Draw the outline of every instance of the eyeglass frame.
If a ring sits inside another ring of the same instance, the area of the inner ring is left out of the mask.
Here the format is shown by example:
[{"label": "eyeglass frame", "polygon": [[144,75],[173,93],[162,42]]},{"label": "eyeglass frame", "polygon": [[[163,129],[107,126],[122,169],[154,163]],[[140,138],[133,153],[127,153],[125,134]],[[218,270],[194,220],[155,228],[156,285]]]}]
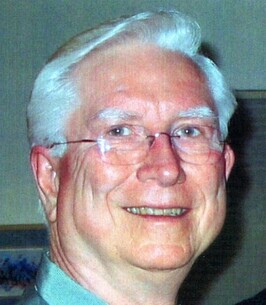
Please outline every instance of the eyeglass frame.
[{"label": "eyeglass frame", "polygon": [[[55,142],[47,146],[45,146],[49,149],[51,149],[55,147],[55,146],[62,145],[74,144],[83,143],[93,143],[97,144],[100,149],[102,156],[107,152],[102,149],[103,145],[101,144],[108,140],[105,139],[104,136],[100,136],[96,139],[88,139],[86,138],[78,140],[72,140],[60,142]],[[177,148],[179,147],[173,143],[172,139],[175,138],[180,138],[180,136],[176,135],[171,135],[170,133],[166,132],[157,132],[153,134],[148,134],[143,137],[141,142],[145,143],[148,139],[151,139],[151,141],[146,143],[150,143],[149,144],[149,145],[146,153],[144,157],[139,159],[143,161],[146,157],[156,138],[157,138],[161,135],[167,135],[170,140],[171,145],[176,153],[178,154]],[[224,149],[225,143],[228,141],[218,140],[218,137],[217,140],[216,144],[220,143],[219,144],[221,148],[220,152],[219,150],[221,156],[222,156]],[[130,163],[120,164],[123,165],[127,165],[140,163],[142,161],[139,161],[135,163],[128,162]],[[219,133],[219,129],[215,127],[207,126],[215,130]],[[209,145],[209,150],[212,151],[210,150],[219,151],[214,149],[212,149]],[[189,162],[180,158],[185,162],[191,163],[195,164],[193,162]],[[114,164],[111,162],[105,161],[102,157],[104,162]],[[113,163],[115,164],[119,164],[119,162],[117,163]],[[125,126],[123,125],[118,125],[121,126]],[[140,126],[143,128],[145,127]],[[200,125],[203,126],[205,125]],[[201,164],[203,163],[198,163]]]}]

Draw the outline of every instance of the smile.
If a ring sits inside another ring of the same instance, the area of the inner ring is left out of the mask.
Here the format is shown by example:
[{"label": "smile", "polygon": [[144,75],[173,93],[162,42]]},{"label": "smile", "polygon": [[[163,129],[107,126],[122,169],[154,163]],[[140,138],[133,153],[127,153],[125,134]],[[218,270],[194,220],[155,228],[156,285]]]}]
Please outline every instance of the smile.
[{"label": "smile", "polygon": [[126,208],[126,210],[130,213],[137,215],[159,216],[169,216],[174,217],[183,215],[187,210],[183,208],[174,208],[164,209],[145,207],[139,207],[141,208],[135,207]]}]

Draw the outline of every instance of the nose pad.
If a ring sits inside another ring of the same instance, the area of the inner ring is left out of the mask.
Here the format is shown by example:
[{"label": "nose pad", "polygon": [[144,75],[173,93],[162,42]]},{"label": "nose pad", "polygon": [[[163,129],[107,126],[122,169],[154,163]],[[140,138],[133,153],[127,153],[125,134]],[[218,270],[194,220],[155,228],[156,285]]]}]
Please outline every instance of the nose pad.
[{"label": "nose pad", "polygon": [[141,165],[137,172],[137,177],[141,182],[145,182],[153,180],[157,182],[160,185],[165,187],[183,183],[186,179],[185,173],[181,165],[180,159],[177,154],[175,150],[173,150],[169,134],[165,133],[159,133],[155,134],[153,140],[151,144],[150,150],[145,160]]}]

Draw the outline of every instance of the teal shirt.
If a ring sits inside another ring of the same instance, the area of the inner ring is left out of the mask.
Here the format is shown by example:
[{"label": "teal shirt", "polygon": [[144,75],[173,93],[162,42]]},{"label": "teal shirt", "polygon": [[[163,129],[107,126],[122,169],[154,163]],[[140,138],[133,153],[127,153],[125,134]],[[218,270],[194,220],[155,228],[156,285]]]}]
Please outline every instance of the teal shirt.
[{"label": "teal shirt", "polygon": [[108,305],[108,304],[95,295],[90,292],[73,280],[61,269],[49,259],[47,255],[44,255],[36,278],[36,282],[34,286],[26,290],[22,299],[17,305],[78,305]]}]

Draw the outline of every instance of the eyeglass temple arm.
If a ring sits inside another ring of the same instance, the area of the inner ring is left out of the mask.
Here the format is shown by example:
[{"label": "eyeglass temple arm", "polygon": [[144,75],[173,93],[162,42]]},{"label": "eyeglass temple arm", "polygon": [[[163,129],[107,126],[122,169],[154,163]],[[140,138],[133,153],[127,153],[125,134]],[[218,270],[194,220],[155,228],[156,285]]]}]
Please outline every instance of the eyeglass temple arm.
[{"label": "eyeglass temple arm", "polygon": [[72,144],[81,143],[93,143],[97,142],[97,140],[89,139],[82,139],[80,140],[76,140],[61,142],[55,142],[47,146],[48,149],[52,149],[54,147],[60,145]]}]

